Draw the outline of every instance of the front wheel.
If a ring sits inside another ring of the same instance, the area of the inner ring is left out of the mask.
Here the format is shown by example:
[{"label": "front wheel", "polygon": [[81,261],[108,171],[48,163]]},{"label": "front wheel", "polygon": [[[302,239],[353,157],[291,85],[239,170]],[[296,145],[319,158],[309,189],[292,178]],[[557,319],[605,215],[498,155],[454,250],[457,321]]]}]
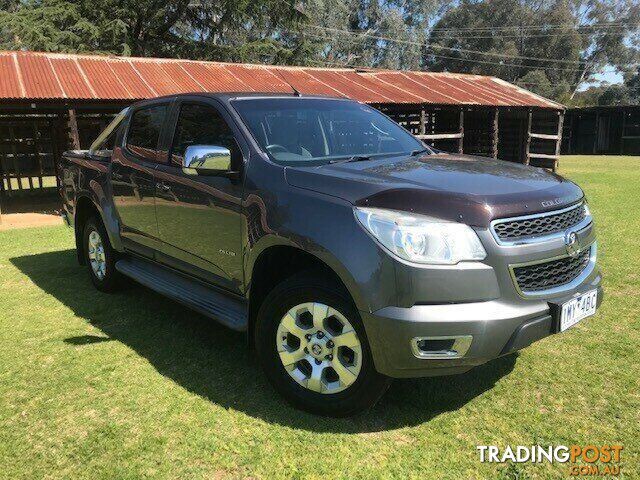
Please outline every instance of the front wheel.
[{"label": "front wheel", "polygon": [[371,407],[383,395],[391,380],[375,370],[363,325],[357,311],[343,293],[330,282],[303,273],[286,280],[269,293],[258,313],[255,335],[256,350],[268,378],[277,391],[294,406],[312,413],[337,417],[349,416]]}]

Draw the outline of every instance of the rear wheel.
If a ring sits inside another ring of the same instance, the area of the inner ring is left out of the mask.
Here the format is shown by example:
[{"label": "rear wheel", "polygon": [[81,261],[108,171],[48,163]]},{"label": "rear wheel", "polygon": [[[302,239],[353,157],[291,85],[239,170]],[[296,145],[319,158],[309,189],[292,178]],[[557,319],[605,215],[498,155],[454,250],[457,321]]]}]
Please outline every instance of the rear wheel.
[{"label": "rear wheel", "polygon": [[115,263],[117,254],[111,247],[108,236],[102,222],[95,217],[91,217],[87,221],[84,227],[84,253],[90,276],[92,282],[97,289],[106,292],[114,291],[120,284],[121,280],[121,276],[115,268]]},{"label": "rear wheel", "polygon": [[375,370],[363,325],[357,311],[344,293],[329,281],[303,274],[292,277],[278,286],[267,296],[258,313],[255,338],[257,352],[267,376],[277,391],[296,407],[317,414],[339,417],[349,416],[372,406],[387,389],[391,379],[380,374]]}]

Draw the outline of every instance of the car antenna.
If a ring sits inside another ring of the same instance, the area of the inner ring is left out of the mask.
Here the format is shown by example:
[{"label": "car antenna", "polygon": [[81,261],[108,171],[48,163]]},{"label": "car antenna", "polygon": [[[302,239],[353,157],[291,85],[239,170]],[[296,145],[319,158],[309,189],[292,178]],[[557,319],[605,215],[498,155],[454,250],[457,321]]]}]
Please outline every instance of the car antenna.
[{"label": "car antenna", "polygon": [[276,68],[275,72],[279,78],[287,84],[293,91],[293,95],[296,97],[302,97],[302,94],[282,75],[280,73]]}]

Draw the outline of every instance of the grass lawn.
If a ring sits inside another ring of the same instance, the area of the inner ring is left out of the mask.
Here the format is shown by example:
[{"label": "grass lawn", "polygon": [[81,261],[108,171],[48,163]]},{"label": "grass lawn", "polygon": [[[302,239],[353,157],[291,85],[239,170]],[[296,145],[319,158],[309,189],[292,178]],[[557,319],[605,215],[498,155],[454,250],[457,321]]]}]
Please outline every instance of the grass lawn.
[{"label": "grass lawn", "polygon": [[0,478],[213,478],[361,478],[384,477],[438,479],[526,478],[568,478],[568,465],[530,464],[513,465],[479,464],[476,445],[623,444],[622,479],[639,477],[640,417],[640,326],[640,157],[562,157],[561,173],[578,182],[586,191],[598,226],[600,262],[606,276],[606,299],[599,313],[566,333],[550,337],[513,356],[502,358],[457,377],[396,381],[381,402],[370,412],[345,420],[319,418],[290,409],[270,388],[240,334],[233,333],[137,285],[115,295],[100,294],[91,286],[86,271],[76,264],[71,231],[61,226],[0,232]]}]

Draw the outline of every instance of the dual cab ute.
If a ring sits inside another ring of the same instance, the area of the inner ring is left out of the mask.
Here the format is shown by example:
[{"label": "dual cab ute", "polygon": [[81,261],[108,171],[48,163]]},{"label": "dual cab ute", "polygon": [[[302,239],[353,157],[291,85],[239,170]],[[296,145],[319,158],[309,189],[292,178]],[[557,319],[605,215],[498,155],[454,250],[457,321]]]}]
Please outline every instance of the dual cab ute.
[{"label": "dual cab ute", "polygon": [[112,291],[124,275],[233,329],[246,332],[270,382],[292,405],[321,415],[348,416],[371,406],[386,391],[391,378],[458,374],[565,329],[593,313],[602,299],[601,276],[596,265],[597,248],[591,213],[579,186],[545,170],[496,160],[440,152],[430,148],[381,113],[365,105],[345,99],[258,94],[195,94],[166,97],[138,103],[122,111],[87,151],[66,152],[59,169],[66,219],[74,226],[78,256],[98,290]]}]

